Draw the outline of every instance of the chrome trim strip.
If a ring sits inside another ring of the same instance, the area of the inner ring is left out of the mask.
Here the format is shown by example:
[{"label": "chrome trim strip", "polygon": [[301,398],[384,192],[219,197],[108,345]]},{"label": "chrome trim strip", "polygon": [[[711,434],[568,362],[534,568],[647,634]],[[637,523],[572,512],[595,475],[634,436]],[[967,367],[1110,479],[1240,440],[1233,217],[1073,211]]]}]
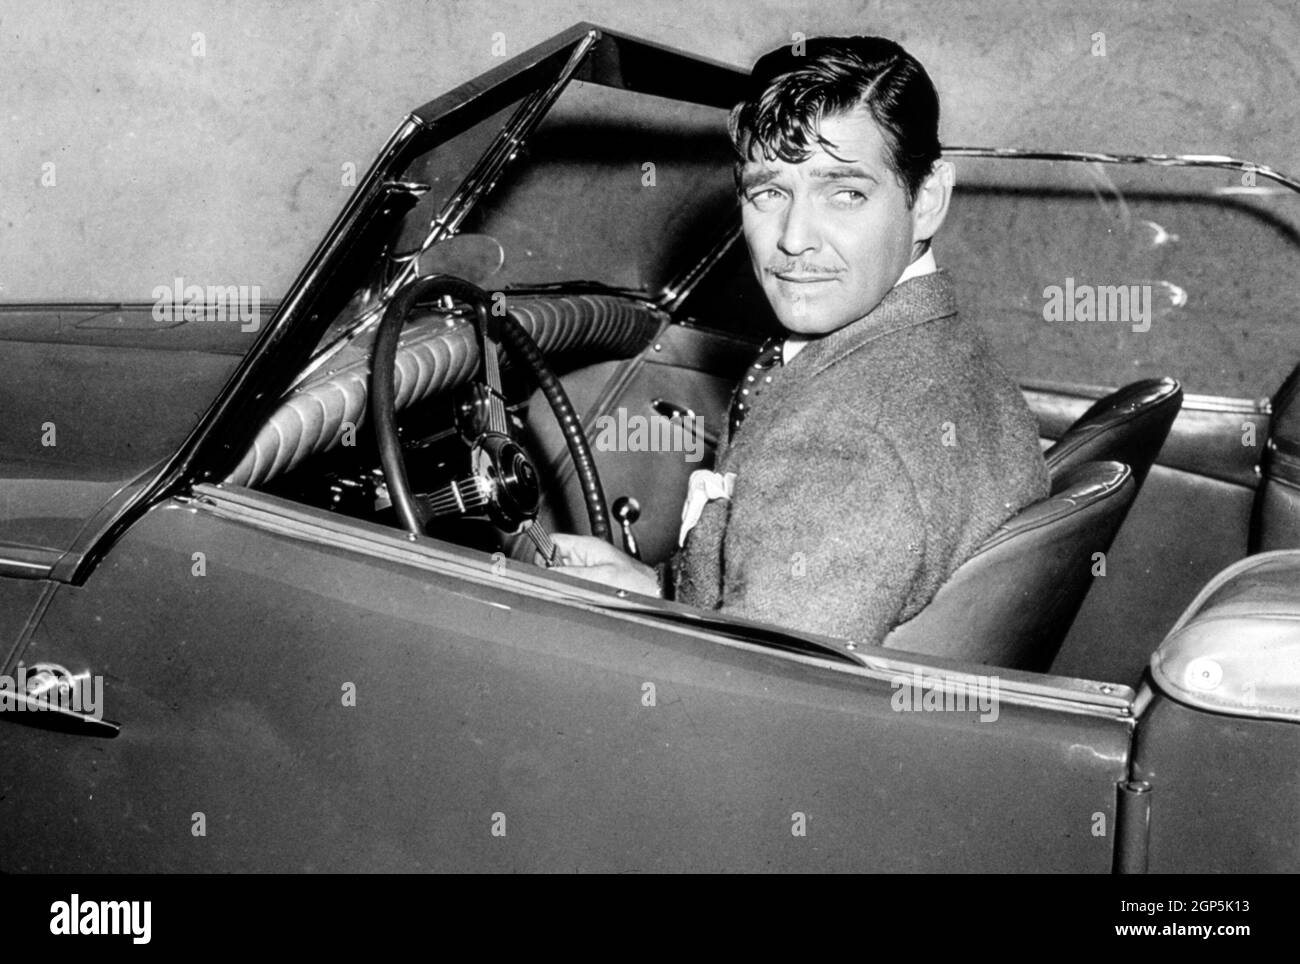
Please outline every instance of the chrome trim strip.
[{"label": "chrome trim strip", "polygon": [[[1271,399],[1266,398],[1256,399],[1189,393],[1184,393],[1182,411],[1194,411],[1267,415],[1272,413]],[[1064,384],[1029,379],[1018,382],[1022,391],[1055,396],[1072,396],[1083,400],[1096,401],[1114,392],[1118,386],[1100,386],[1068,383]]]},{"label": "chrome trim strip", "polygon": [[[156,306],[154,302],[121,301],[107,302],[85,302],[51,300],[30,302],[0,302],[0,313],[51,309],[72,312],[97,312],[104,313],[116,311],[150,311]],[[265,314],[273,313],[279,305],[279,301],[262,299],[260,303],[260,310]]]},{"label": "chrome trim strip", "polygon": [[1130,779],[1117,783],[1115,846],[1113,867],[1115,874],[1146,874],[1148,869],[1149,831],[1151,811],[1151,784],[1142,780]]},{"label": "chrome trim strip", "polygon": [[65,554],[65,550],[0,542],[0,577],[27,579],[41,579],[48,578],[56,565]]},{"label": "chrome trim strip", "polygon": [[671,313],[676,311],[698,284],[742,236],[742,226],[738,223],[731,225],[698,262],[688,268],[677,278],[670,281],[654,299],[658,307]]},{"label": "chrome trim strip", "polygon": [[1051,151],[1016,148],[957,147],[942,148],[942,155],[956,157],[977,157],[1115,164],[1124,164],[1233,170],[1260,175],[1300,194],[1300,181],[1271,167],[1224,155],[1162,154],[1134,154],[1070,151]]},{"label": "chrome trim strip", "polygon": [[1182,409],[1209,412],[1272,415],[1271,400],[1267,398],[1259,399],[1251,399],[1190,393],[1185,393]]},{"label": "chrome trim strip", "polygon": [[9,722],[36,728],[77,735],[111,739],[117,737],[121,729],[120,724],[45,702],[26,694],[3,692],[0,696],[0,722]]},{"label": "chrome trim strip", "polygon": [[14,557],[13,553],[2,553],[0,557],[0,577],[22,579],[44,579],[49,577],[55,562],[33,562]]}]

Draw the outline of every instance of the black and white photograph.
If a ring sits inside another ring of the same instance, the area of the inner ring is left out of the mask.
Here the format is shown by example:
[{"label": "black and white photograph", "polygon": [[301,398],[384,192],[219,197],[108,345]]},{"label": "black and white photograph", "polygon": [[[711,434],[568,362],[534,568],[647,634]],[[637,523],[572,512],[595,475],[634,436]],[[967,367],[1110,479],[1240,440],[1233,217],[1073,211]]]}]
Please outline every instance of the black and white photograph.
[{"label": "black and white photograph", "polygon": [[[6,880],[89,874],[24,928],[146,945],[159,908],[115,895],[110,875],[151,875],[464,874],[1279,875],[1300,869],[1300,14],[1289,0],[1107,2],[390,0],[1,3],[0,42],[0,869]],[[1203,888],[1185,877],[1088,910],[1090,927],[1109,936],[1250,937],[1252,900],[1229,880]]]}]

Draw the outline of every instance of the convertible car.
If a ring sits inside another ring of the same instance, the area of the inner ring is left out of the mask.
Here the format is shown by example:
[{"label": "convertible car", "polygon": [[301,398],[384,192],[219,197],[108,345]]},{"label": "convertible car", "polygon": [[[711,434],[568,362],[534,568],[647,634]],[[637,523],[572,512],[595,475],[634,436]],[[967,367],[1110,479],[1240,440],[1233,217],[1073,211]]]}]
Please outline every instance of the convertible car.
[{"label": "convertible car", "polygon": [[711,463],[733,388],[774,324],[745,255],[724,121],[745,71],[582,23],[412,112],[399,125],[290,289],[262,311],[242,315],[211,292],[176,292],[154,303],[5,305],[0,311],[5,370],[0,399],[0,871],[1298,871],[1300,867],[1300,388],[1291,287],[1300,265],[1300,183],[1264,166],[1221,156],[1157,156],[952,147],[959,185],[935,251],[956,282],[964,316],[983,328],[1038,416],[1054,494],[1010,520],[917,617],[876,647],[606,588],[546,567],[553,531],[594,533],[657,564],[675,551],[687,476]]}]

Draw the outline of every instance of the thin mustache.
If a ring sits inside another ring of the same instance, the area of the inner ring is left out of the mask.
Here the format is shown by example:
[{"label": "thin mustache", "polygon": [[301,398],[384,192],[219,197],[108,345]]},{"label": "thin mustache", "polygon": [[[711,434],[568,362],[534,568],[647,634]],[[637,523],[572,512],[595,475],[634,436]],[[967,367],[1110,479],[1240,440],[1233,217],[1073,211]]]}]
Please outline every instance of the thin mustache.
[{"label": "thin mustache", "polygon": [[769,265],[765,270],[771,274],[821,275],[836,275],[841,273],[841,269],[830,269],[815,265],[810,265],[802,263],[787,263],[789,264]]}]

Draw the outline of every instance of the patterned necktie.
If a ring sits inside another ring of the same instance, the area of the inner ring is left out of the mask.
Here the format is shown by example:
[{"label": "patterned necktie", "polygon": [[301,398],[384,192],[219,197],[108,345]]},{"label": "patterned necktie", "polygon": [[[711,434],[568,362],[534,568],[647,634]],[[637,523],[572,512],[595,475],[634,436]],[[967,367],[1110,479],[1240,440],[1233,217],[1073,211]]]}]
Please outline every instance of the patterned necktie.
[{"label": "patterned necktie", "polygon": [[734,438],[740,426],[749,412],[756,397],[772,380],[771,369],[783,364],[782,353],[784,338],[778,336],[770,338],[765,342],[751,367],[747,370],[733,393],[729,414],[729,439]]}]

